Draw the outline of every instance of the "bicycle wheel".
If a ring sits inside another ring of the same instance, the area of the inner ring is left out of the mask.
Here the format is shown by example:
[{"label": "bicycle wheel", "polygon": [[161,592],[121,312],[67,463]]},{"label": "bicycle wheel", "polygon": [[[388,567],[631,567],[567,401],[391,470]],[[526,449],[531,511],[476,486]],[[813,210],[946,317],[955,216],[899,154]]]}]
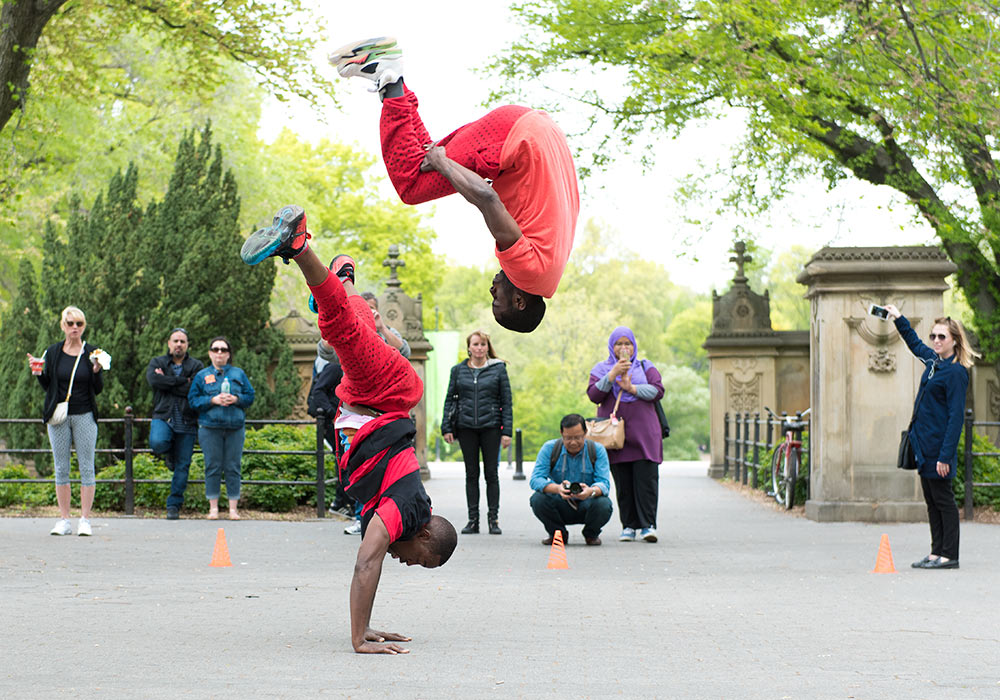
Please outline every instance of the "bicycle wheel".
[{"label": "bicycle wheel", "polygon": [[772,491],[771,493],[779,504],[785,505],[785,454],[784,443],[781,443],[776,449],[773,455],[771,467],[772,485]]},{"label": "bicycle wheel", "polygon": [[792,509],[794,503],[799,461],[799,455],[797,450],[794,449],[790,451],[789,457],[786,461],[785,480],[785,498],[784,505],[786,510]]}]

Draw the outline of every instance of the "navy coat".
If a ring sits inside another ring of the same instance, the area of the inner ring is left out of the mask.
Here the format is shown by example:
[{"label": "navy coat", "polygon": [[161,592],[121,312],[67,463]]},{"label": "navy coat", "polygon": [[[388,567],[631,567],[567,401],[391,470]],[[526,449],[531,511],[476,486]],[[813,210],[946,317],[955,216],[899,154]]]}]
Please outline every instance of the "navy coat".
[{"label": "navy coat", "polygon": [[[896,328],[912,353],[925,364],[918,391],[919,403],[916,407],[915,416],[910,435],[919,475],[928,479],[954,478],[956,474],[958,441],[962,430],[967,388],[969,383],[969,372],[957,360],[957,355],[944,361],[929,347],[921,341],[904,316],[895,320]],[[951,465],[948,477],[941,477],[936,470],[937,461]]]}]

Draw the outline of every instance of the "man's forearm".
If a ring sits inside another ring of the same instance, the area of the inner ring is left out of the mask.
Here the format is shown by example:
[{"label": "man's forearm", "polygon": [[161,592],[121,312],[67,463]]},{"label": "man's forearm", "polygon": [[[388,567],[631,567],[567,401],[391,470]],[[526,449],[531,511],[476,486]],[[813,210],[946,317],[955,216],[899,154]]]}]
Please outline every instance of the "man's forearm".
[{"label": "man's forearm", "polygon": [[352,644],[355,650],[359,649],[365,642],[365,634],[370,625],[371,614],[380,576],[383,561],[358,561],[356,564],[351,586],[350,595],[351,630]]}]

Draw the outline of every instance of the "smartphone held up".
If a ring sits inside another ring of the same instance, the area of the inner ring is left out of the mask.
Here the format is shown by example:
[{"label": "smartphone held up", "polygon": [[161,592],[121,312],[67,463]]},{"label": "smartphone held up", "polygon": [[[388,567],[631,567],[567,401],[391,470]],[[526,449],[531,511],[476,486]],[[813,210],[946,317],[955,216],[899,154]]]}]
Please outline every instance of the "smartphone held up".
[{"label": "smartphone held up", "polygon": [[870,304],[868,311],[869,315],[871,315],[884,320],[888,318],[889,314],[887,309],[885,307],[874,304]]}]

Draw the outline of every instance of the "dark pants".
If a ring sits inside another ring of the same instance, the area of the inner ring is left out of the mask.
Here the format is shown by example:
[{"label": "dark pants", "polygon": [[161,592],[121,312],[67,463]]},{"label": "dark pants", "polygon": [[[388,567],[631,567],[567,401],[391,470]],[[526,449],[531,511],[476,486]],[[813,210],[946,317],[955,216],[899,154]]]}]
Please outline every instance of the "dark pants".
[{"label": "dark pants", "polygon": [[638,460],[631,462],[623,462],[610,465],[615,484],[617,500],[621,522],[624,528],[632,528],[637,530],[647,527],[656,528],[658,497],[658,464],[650,460]]},{"label": "dark pants", "polygon": [[951,479],[932,479],[921,477],[921,484],[927,508],[931,535],[931,554],[954,560],[959,559],[959,513],[955,498]]},{"label": "dark pants", "polygon": [[577,509],[575,509],[560,496],[556,494],[546,493],[536,491],[531,495],[530,504],[533,512],[542,523],[548,535],[552,536],[557,529],[566,532],[566,524],[584,524],[583,533],[585,538],[596,538],[611,517],[613,509],[610,497],[604,496],[576,501]]},{"label": "dark pants", "polygon": [[469,520],[478,520],[480,495],[479,484],[479,473],[480,453],[482,454],[483,470],[486,483],[486,495],[490,521],[496,520],[498,516],[500,490],[498,472],[501,430],[497,427],[478,429],[456,429],[456,436],[462,452],[466,471],[466,490]]},{"label": "dark pants", "polygon": [[188,481],[190,465],[197,434],[193,432],[188,433],[175,431],[169,423],[160,419],[153,419],[151,423],[149,445],[154,454],[170,454],[173,469],[170,493],[166,502],[166,507],[180,509],[183,505],[184,495]]}]

